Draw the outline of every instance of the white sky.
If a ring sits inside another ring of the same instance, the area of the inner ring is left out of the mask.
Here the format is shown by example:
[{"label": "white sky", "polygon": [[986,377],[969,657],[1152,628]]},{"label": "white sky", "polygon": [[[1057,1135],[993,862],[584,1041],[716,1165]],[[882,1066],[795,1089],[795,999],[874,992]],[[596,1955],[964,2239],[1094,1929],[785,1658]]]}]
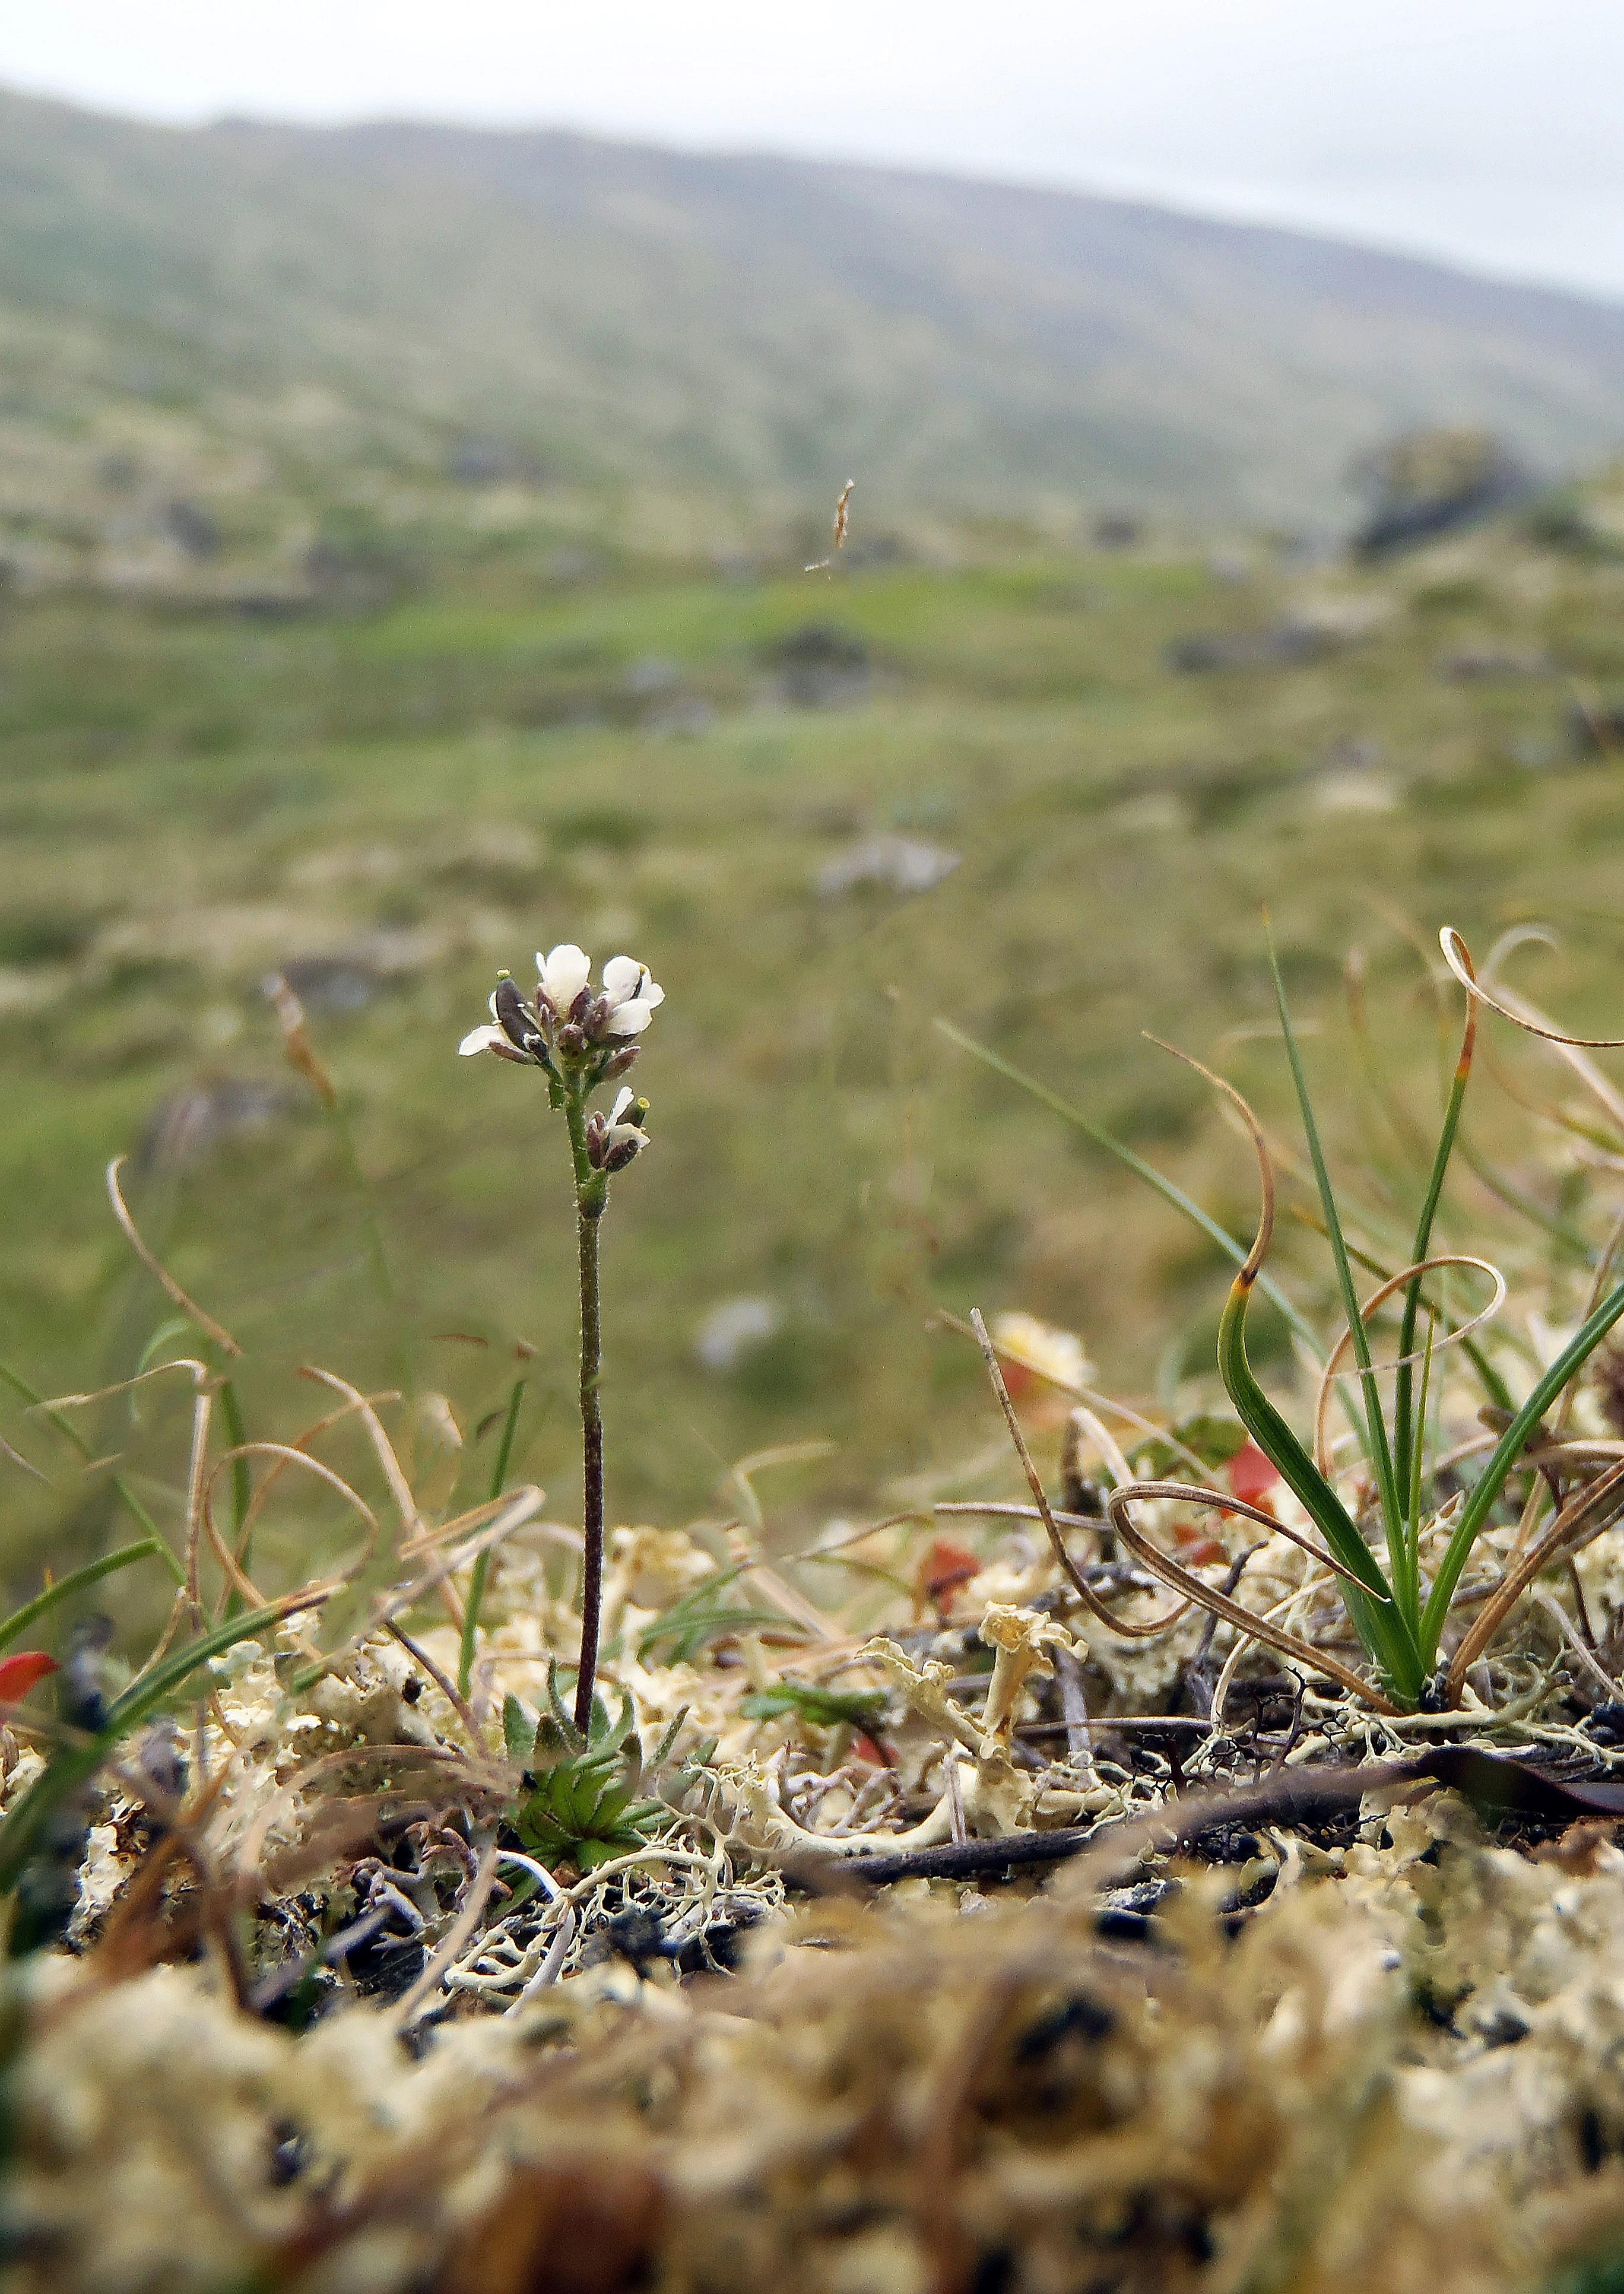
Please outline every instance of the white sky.
[{"label": "white sky", "polygon": [[1624,6],[1617,0],[0,0],[0,82],[102,108],[183,123],[235,111],[317,122],[404,115],[492,125],[559,125],[683,145],[856,158],[1159,197],[1182,206],[1308,226],[1624,298]]}]

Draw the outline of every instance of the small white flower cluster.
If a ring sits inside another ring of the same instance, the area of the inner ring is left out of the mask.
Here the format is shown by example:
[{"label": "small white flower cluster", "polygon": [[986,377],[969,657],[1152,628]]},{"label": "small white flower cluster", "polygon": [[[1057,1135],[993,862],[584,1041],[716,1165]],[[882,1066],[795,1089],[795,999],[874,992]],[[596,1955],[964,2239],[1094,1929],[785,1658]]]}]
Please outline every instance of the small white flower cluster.
[{"label": "small white flower cluster", "polygon": [[589,956],[574,944],[562,944],[536,957],[538,983],[532,1001],[525,1002],[511,978],[504,973],[489,1002],[494,1024],[474,1029],[459,1044],[464,1056],[488,1051],[510,1061],[540,1066],[557,1075],[564,1069],[593,1069],[593,1080],[623,1073],[636,1056],[637,1046],[629,1041],[646,1029],[665,994],[643,965],[627,956],[614,956],[604,965],[601,988],[592,989]]},{"label": "small white flower cluster", "polygon": [[596,1109],[587,1119],[585,1132],[587,1156],[593,1169],[613,1174],[623,1169],[649,1142],[643,1126],[650,1105],[646,1099],[635,1097],[629,1087],[621,1087],[606,1119]]}]

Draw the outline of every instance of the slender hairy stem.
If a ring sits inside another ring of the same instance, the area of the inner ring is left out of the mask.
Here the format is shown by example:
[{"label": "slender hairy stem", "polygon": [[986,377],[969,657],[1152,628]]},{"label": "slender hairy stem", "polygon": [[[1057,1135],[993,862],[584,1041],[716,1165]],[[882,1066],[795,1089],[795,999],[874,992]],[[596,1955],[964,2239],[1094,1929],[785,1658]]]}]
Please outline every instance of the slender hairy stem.
[{"label": "slender hairy stem", "polygon": [[[457,1685],[459,1696],[467,1697],[475,1646],[475,1635],[491,1555],[487,1550],[477,1556],[473,1566],[461,1634]],[[501,1495],[508,1469],[518,1413],[526,1382],[522,1376],[514,1381],[488,1493],[492,1503]]]},{"label": "slender hairy stem", "polygon": [[583,1566],[581,1646],[574,1708],[575,1725],[585,1736],[590,1729],[601,1607],[604,1533],[603,1438],[599,1388],[601,1341],[599,1311],[598,1230],[607,1196],[606,1177],[593,1170],[587,1153],[583,1090],[569,1091],[564,1102],[574,1165],[578,1213],[581,1305],[580,1396],[583,1448]]}]

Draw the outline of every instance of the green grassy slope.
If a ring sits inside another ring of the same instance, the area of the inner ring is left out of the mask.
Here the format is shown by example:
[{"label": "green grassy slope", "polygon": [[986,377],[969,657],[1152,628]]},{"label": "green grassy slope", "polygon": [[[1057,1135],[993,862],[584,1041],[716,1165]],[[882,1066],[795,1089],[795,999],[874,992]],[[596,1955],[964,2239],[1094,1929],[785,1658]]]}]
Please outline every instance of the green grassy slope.
[{"label": "green grassy slope", "polygon": [[1387,430],[1425,419],[1488,422],[1548,467],[1613,446],[1624,427],[1624,313],[1288,234],[1219,225],[1098,199],[769,159],[687,158],[564,137],[396,127],[307,132],[231,123],[194,133],[146,127],[0,96],[0,335],[12,410],[98,434],[166,412],[203,465],[224,453],[235,475],[203,468],[191,483],[268,501],[340,471],[437,478],[459,433],[494,435],[524,468],[602,492],[634,483],[727,502],[820,499],[855,470],[889,517],[927,503],[1075,518],[1080,502],[1288,521],[1344,513],[1346,460]]},{"label": "green grassy slope", "polygon": [[[956,572],[897,566],[740,583],[653,559],[564,585],[511,550],[426,574],[414,593],[376,613],[264,623],[128,600],[21,596],[0,617],[0,1315],[5,1354],[47,1391],[127,1371],[166,1308],[113,1233],[100,1190],[103,1159],[148,1143],[131,1199],[180,1274],[245,1343],[250,1422],[288,1424],[299,1362],[443,1387],[471,1428],[504,1387],[514,1338],[539,1348],[524,1458],[569,1508],[572,1250],[563,1143],[527,1074],[453,1054],[501,965],[563,937],[645,957],[670,991],[640,1066],[656,1147],[619,1186],[605,1241],[613,1509],[670,1518],[704,1501],[723,1460],[759,1444],[824,1435],[840,1447],[790,1486],[808,1513],[870,1502],[889,1476],[949,1466],[997,1435],[972,1353],[924,1326],[934,1306],[1022,1306],[1079,1328],[1118,1391],[1204,1372],[1222,1281],[1165,1210],[932,1031],[944,1013],[1046,1078],[1238,1223],[1252,1200],[1246,1159],[1190,1076],[1141,1040],[1148,1027],[1220,1063],[1285,1123],[1257,915],[1271,904],[1340,1157],[1371,1163],[1367,1232],[1378,1248],[1417,1182],[1396,1141],[1357,1108],[1338,968],[1351,941],[1368,948],[1378,1028],[1419,1118],[1430,1110],[1436,1038],[1417,964],[1392,919],[1458,923],[1481,952],[1499,926],[1533,914],[1563,928],[1568,953],[1527,972],[1574,1023],[1618,1033],[1618,766],[1579,755],[1563,727],[1570,698],[1624,679],[1624,568],[1491,531],[1375,573],[1256,571],[1240,582],[1176,557],[1015,553]],[[367,1213],[316,1106],[285,1069],[259,981],[272,964],[329,958],[311,1025],[344,1091],[392,1272],[386,1296],[369,1254]],[[1266,628],[1289,612],[1344,632],[1319,655],[1286,668],[1179,675],[1165,648],[1190,630]],[[872,685],[840,708],[786,704],[775,648],[807,621],[836,622],[869,648]],[[932,891],[818,893],[818,872],[873,829],[912,834],[961,856]],[[1585,1181],[1556,1182],[1532,1120],[1506,1103],[1482,1136],[1551,1216]],[[775,1333],[726,1374],[694,1359],[702,1317],[738,1296],[771,1301]],[[176,1101],[227,1088],[261,1093],[260,1119],[183,1153]],[[11,1479],[12,1550],[45,1533],[64,1506]],[[1473,681],[1438,673],[1463,647],[1541,655]],[[181,1396],[100,1437],[163,1450]],[[10,1411],[0,1429],[39,1456],[38,1432]],[[1281,1257],[1308,1263],[1289,1218]],[[1536,1096],[1567,1087],[1535,1062]]]}]

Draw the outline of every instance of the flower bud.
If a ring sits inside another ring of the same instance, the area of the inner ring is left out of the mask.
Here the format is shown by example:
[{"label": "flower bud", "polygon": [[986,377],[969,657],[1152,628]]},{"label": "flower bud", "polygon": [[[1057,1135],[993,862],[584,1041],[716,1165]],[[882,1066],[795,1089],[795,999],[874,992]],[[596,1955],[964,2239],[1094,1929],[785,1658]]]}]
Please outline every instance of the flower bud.
[{"label": "flower bud", "polygon": [[491,1003],[493,1014],[510,1042],[521,1050],[535,1038],[535,1030],[511,976],[503,975],[499,980]]},{"label": "flower bud", "polygon": [[577,1056],[586,1049],[586,1037],[581,1027],[573,1022],[567,1022],[559,1029],[556,1040],[559,1052],[566,1056]]},{"label": "flower bud", "polygon": [[625,1168],[637,1155],[646,1142],[639,1137],[621,1138],[606,1151],[603,1167],[606,1173],[613,1175]]},{"label": "flower bud", "polygon": [[569,1019],[579,1026],[584,1023],[584,1018],[593,1001],[590,988],[584,987],[578,991],[569,1007]]},{"label": "flower bud", "polygon": [[639,1056],[641,1046],[631,1043],[610,1059],[603,1071],[605,1080],[615,1079],[624,1075]]},{"label": "flower bud", "polygon": [[600,1170],[605,1167],[607,1127],[601,1113],[595,1110],[586,1119],[584,1142],[588,1159],[592,1169]]}]

